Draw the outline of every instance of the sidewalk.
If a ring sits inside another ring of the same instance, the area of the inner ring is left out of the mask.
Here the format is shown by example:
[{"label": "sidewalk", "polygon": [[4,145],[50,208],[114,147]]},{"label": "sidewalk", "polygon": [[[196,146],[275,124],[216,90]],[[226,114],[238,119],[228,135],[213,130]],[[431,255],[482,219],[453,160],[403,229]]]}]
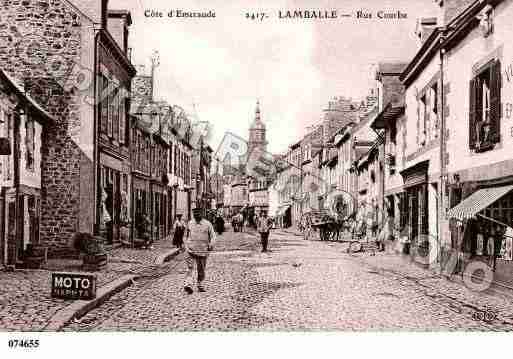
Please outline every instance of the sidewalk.
[{"label": "sidewalk", "polygon": [[471,315],[476,311],[488,308],[497,314],[496,324],[509,324],[508,329],[513,323],[513,291],[505,289],[501,290],[493,287],[483,292],[474,291],[466,287],[461,276],[455,275],[450,278],[443,277],[434,271],[420,266],[413,262],[410,257],[406,257],[402,255],[382,252],[378,252],[372,256],[364,253],[350,256],[356,261],[360,262],[368,267],[377,274],[398,281],[403,285],[416,287],[421,295],[431,298],[437,302],[446,302],[453,310]]},{"label": "sidewalk", "polygon": [[[44,329],[54,315],[76,301],[51,298],[51,272],[58,271],[81,272],[81,262],[76,260],[66,260],[52,259],[47,262],[43,269],[37,270],[17,270],[13,272],[0,272],[0,331],[40,331]],[[97,290],[129,274],[136,275],[144,270],[154,268],[158,266],[157,260],[163,260],[165,256],[171,256],[176,254],[170,240],[162,240],[155,243],[152,249],[146,249],[116,248],[108,252],[108,263],[106,268],[94,273],[97,277]]]}]

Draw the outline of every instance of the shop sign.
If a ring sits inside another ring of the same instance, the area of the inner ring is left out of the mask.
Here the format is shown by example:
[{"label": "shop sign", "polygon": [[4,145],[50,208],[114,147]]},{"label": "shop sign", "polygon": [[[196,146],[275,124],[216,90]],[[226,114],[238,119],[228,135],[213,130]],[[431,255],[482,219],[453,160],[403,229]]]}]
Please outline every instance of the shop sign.
[{"label": "shop sign", "polygon": [[51,295],[53,298],[70,299],[90,300],[96,298],[96,288],[97,280],[96,275],[79,273],[52,273],[51,286]]}]

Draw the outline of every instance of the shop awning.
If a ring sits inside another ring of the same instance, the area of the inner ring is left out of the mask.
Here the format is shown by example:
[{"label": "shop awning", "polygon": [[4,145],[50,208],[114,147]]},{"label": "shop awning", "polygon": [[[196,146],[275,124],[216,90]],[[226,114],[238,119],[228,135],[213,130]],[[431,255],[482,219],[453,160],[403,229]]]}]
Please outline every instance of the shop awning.
[{"label": "shop awning", "polygon": [[284,215],[287,210],[287,209],[291,207],[291,205],[285,205],[280,207],[279,206],[277,213],[276,211],[276,216],[280,216]]},{"label": "shop awning", "polygon": [[448,218],[453,218],[461,220],[470,219],[483,210],[508,193],[513,189],[513,185],[507,185],[509,186],[496,187],[480,189],[454,207],[449,210],[447,214]]}]

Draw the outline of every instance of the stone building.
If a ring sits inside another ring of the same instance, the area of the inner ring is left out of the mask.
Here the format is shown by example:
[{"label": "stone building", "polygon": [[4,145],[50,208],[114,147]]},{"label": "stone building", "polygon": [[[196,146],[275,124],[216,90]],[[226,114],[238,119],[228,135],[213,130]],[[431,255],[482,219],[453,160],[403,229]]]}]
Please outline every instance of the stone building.
[{"label": "stone building", "polygon": [[25,251],[28,245],[36,245],[40,243],[40,237],[39,233],[41,210],[41,171],[42,159],[41,153],[42,137],[47,128],[55,124],[55,119],[38,105],[32,98],[24,93],[24,89],[17,84],[4,71],[0,70],[0,144],[1,149],[0,170],[0,182],[1,186],[0,205],[2,209],[0,217],[0,263],[7,265],[12,265],[23,262]]},{"label": "stone building", "polygon": [[[119,213],[113,212],[114,221],[112,227],[104,226],[102,213],[105,196],[102,190],[112,185],[111,204],[120,199],[120,192],[128,181],[129,169],[128,162],[126,112],[126,95],[130,90],[130,80],[136,72],[127,57],[126,39],[130,18],[128,12],[108,12],[106,0],[75,0],[48,1],[19,1],[0,8],[0,16],[4,22],[14,25],[0,28],[0,66],[18,82],[24,85],[26,91],[48,112],[55,118],[56,124],[44,129],[41,158],[41,210],[40,241],[51,248],[52,253],[69,250],[71,240],[76,232],[104,233],[112,242],[119,237]],[[113,36],[108,29],[109,19],[111,24],[116,24]]]}]

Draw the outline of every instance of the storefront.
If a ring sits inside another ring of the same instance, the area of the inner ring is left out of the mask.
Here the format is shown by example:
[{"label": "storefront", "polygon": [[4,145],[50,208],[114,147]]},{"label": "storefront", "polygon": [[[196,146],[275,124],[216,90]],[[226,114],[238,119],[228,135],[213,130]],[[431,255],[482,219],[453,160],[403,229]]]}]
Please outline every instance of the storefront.
[{"label": "storefront", "polygon": [[134,171],[133,175],[132,192],[132,218],[134,219],[132,223],[132,238],[142,238],[144,234],[144,230],[143,226],[144,216],[150,216],[151,211],[150,200],[150,183],[149,178]]},{"label": "storefront", "polygon": [[292,223],[291,206],[290,204],[286,204],[279,207],[277,211],[275,216],[276,226],[280,228],[286,228],[290,227]]},{"label": "storefront", "polygon": [[122,214],[128,211],[124,207],[129,205],[124,197],[129,191],[129,174],[120,166],[108,166],[109,162],[100,166],[101,189],[100,187],[101,194],[100,198],[101,218],[100,232],[108,244],[113,244],[120,241],[121,228],[127,226],[127,222],[128,218],[123,218]]},{"label": "storefront", "polygon": [[400,172],[403,178],[404,184],[407,207],[406,223],[408,228],[407,239],[410,247],[410,251],[414,254],[418,254],[423,257],[429,252],[431,242],[428,238],[429,230],[428,181],[428,173],[429,161],[424,161]]},{"label": "storefront", "polygon": [[153,240],[158,240],[162,239],[166,237],[166,222],[168,206],[167,186],[156,182],[151,183],[151,212],[152,226]]},{"label": "storefront", "polygon": [[457,266],[455,272],[461,272],[469,262],[477,260],[486,263],[494,272],[494,280],[501,283],[513,284],[513,263],[512,259],[513,223],[513,184],[486,187],[468,183],[463,186],[451,188],[452,201],[462,200],[450,209],[447,214],[450,221],[451,243],[452,249],[459,253]]}]

